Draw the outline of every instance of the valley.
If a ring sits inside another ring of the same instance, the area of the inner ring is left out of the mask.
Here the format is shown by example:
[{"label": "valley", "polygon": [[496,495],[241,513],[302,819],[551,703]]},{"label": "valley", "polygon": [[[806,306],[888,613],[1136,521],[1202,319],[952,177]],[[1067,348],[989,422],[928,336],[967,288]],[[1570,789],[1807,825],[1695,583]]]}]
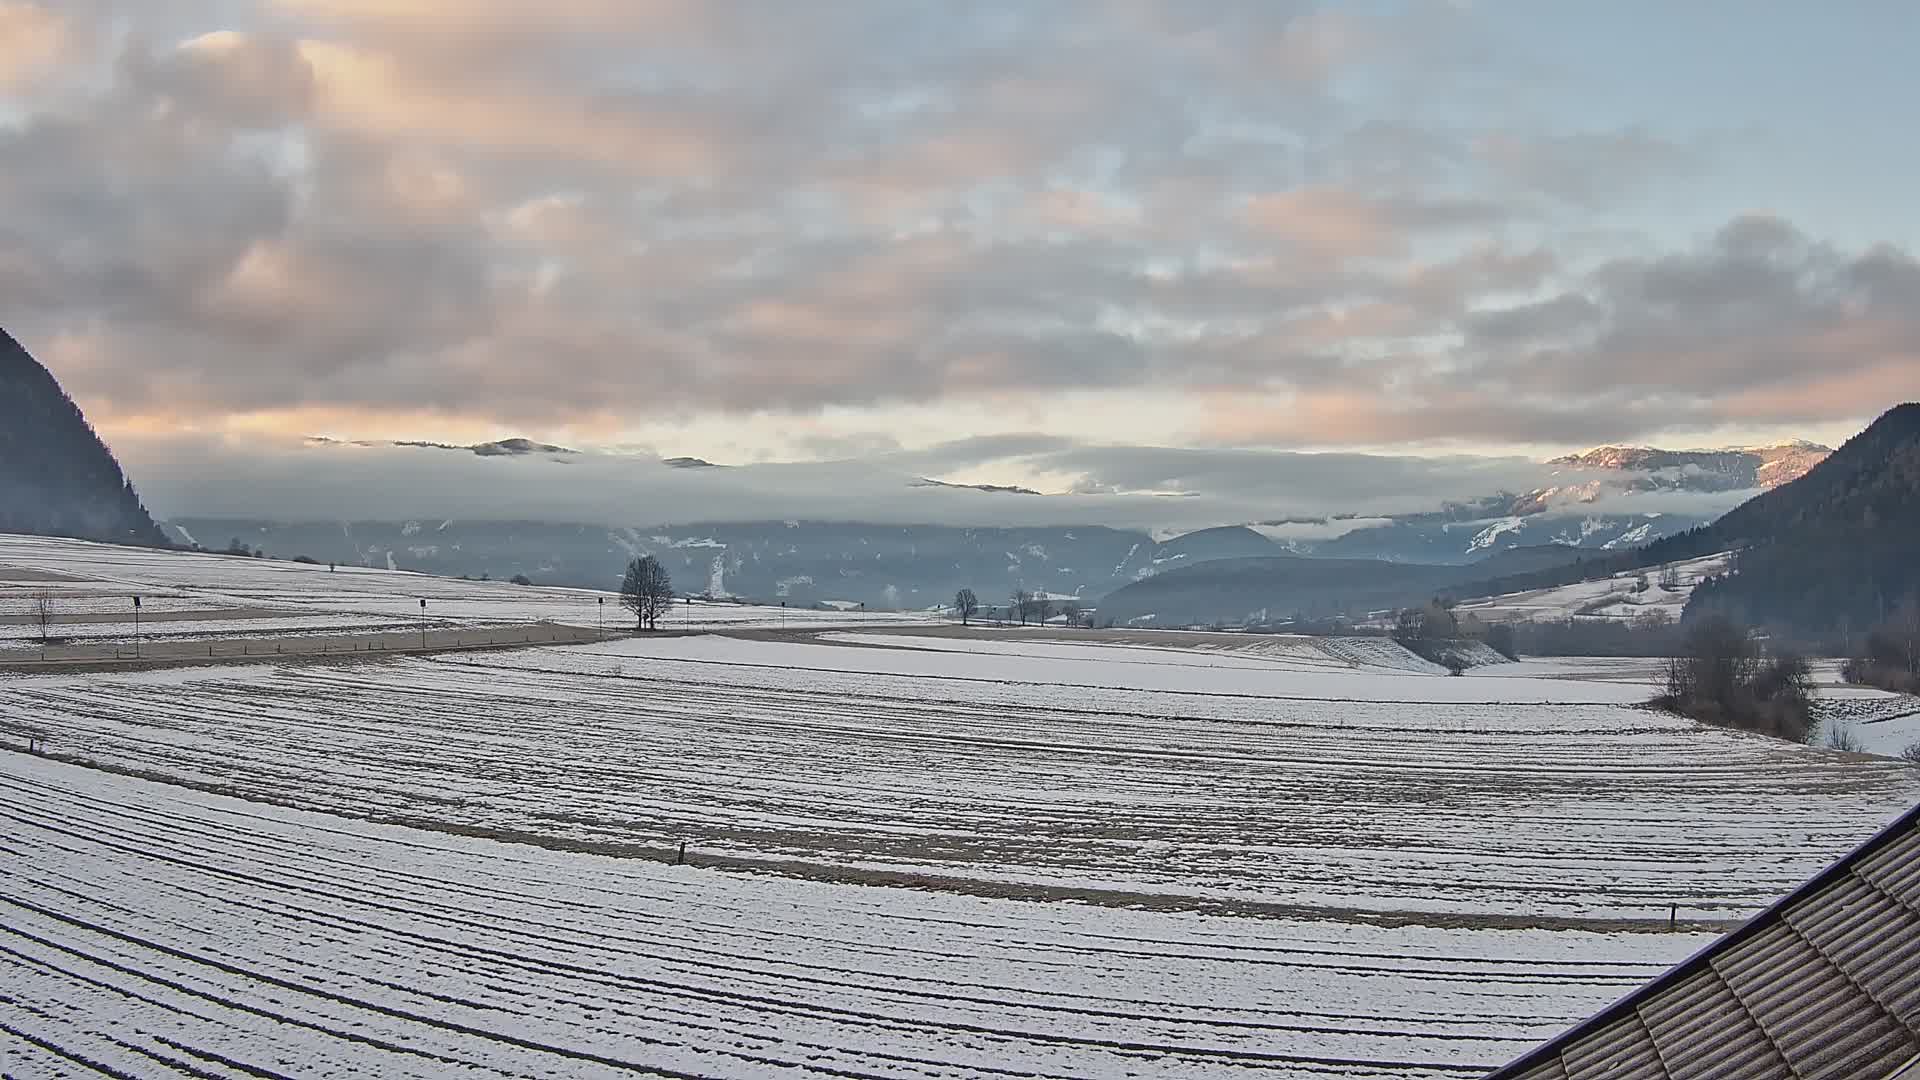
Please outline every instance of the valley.
[{"label": "valley", "polygon": [[[385,1075],[925,1075],[1474,1076],[1600,1006],[1754,912],[1920,797],[1920,774],[1899,762],[1720,730],[1639,707],[1648,685],[1598,662],[1496,665],[1453,679],[1388,640],[984,627],[814,612],[821,625],[780,627],[767,610],[729,605],[747,618],[672,633],[449,653],[0,674],[0,806],[11,873],[0,881],[1,1068],[29,1075],[53,1060],[144,1075],[185,1065],[214,1076],[370,1071]],[[7,537],[0,558],[20,578],[58,562],[69,589],[137,589],[191,603],[282,605],[333,617],[396,618],[417,591],[456,622],[542,618],[578,624],[589,593]]]}]

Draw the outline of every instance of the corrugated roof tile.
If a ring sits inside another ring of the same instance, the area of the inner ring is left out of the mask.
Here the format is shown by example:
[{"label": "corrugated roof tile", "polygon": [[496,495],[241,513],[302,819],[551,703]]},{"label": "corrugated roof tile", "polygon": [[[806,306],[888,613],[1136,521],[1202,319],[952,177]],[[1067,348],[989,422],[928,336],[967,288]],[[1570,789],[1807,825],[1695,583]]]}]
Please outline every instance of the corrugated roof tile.
[{"label": "corrugated roof tile", "polygon": [[1880,887],[1909,906],[1920,908],[1920,828],[1915,828],[1897,841],[1861,860],[1854,868],[1855,873]]},{"label": "corrugated roof tile", "polygon": [[1706,969],[1685,977],[1670,990],[1642,1007],[1640,1011],[1673,1080],[1794,1080],[1786,1062],[1716,972]]},{"label": "corrugated roof tile", "polygon": [[1595,1017],[1494,1074],[1500,1080],[1881,1080],[1920,1053],[1920,806],[1746,925]]},{"label": "corrugated roof tile", "polygon": [[1647,1028],[1637,1015],[1629,1014],[1594,1034],[1592,1038],[1568,1049],[1561,1057],[1570,1080],[1670,1080]]},{"label": "corrugated roof tile", "polygon": [[1920,915],[1854,875],[1833,889],[1831,903],[1797,906],[1783,913],[1784,920],[1850,976],[1865,992],[1912,1031],[1920,1032]]},{"label": "corrugated roof tile", "polygon": [[1783,922],[1775,922],[1750,938],[1738,953],[1716,960],[1713,965],[1796,1073],[1805,1078],[1867,1076],[1859,1070],[1891,1057],[1880,1077],[1907,1054],[1899,1052],[1910,1034],[1840,970]]}]

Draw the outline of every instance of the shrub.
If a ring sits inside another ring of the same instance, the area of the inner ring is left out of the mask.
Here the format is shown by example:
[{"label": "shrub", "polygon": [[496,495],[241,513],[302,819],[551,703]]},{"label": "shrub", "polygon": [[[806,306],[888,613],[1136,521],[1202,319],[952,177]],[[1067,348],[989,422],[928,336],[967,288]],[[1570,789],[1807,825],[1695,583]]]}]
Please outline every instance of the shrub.
[{"label": "shrub", "polygon": [[1795,741],[1804,741],[1813,729],[1811,710],[1813,687],[1809,666],[1803,657],[1787,653],[1763,665],[1748,631],[1722,616],[1708,616],[1689,626],[1678,656],[1668,662],[1665,692],[1653,700],[1655,705],[1706,723],[1754,731]]},{"label": "shrub", "polygon": [[1841,724],[1826,725],[1825,742],[1827,747],[1835,750],[1854,753],[1864,753],[1864,747],[1859,738],[1852,728]]},{"label": "shrub", "polygon": [[1899,756],[1902,760],[1915,765],[1920,765],[1920,742],[1915,742],[1907,746],[1900,751]]}]

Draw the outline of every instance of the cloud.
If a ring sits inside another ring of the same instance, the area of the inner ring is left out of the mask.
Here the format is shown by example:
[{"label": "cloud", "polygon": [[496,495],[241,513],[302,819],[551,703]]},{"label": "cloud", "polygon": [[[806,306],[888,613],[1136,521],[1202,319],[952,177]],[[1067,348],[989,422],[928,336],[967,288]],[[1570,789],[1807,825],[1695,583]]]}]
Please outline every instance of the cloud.
[{"label": "cloud", "polygon": [[1300,248],[1308,256],[1333,259],[1404,254],[1409,244],[1425,232],[1489,225],[1506,216],[1499,206],[1476,199],[1369,198],[1343,189],[1303,188],[1253,197],[1244,209],[1248,224]]},{"label": "cloud", "polygon": [[[653,455],[591,451],[563,456],[490,457],[433,448],[170,436],[123,439],[117,447],[150,506],[160,515],[258,517],[305,521],[435,518],[520,519],[633,526],[711,521],[803,519],[970,525],[1103,525],[1182,530],[1225,524],[1433,509],[1444,499],[1486,495],[1503,486],[1523,489],[1551,477],[1549,468],[1526,461],[1297,454],[1092,445],[1052,436],[1030,435],[958,441],[924,450],[806,463],[743,464],[723,469],[673,469]],[[1018,466],[1047,474],[1078,477],[1078,493],[1019,496],[915,484],[927,474],[984,463]],[[1301,526],[1293,535],[1321,535],[1325,528]]]},{"label": "cloud", "polygon": [[52,6],[26,0],[0,0],[0,93],[24,91],[55,75],[61,67],[83,57],[94,44],[87,29]]},{"label": "cloud", "polygon": [[1475,359],[1450,379],[1459,393],[1469,385],[1526,398],[1553,395],[1643,414],[1655,422],[1707,417],[1723,423],[1791,422],[1873,414],[1920,393],[1920,266],[1910,254],[1885,247],[1853,253],[1814,240],[1779,218],[1752,216],[1733,220],[1695,251],[1607,262],[1588,273],[1581,289],[1527,305],[1475,313],[1467,321],[1466,349]]},{"label": "cloud", "polygon": [[1586,210],[1617,206],[1642,187],[1656,181],[1694,175],[1704,171],[1711,154],[1707,147],[1660,136],[1640,127],[1614,131],[1521,134],[1509,132],[1490,132],[1475,140],[1471,152],[1493,169],[1516,182],[1519,187]]},{"label": "cloud", "polygon": [[[938,4],[927,0],[555,0],[537,5],[443,0],[209,0],[161,5],[99,0],[69,7],[1,0],[0,290],[15,301],[8,324],[111,432],[183,428],[307,433],[343,415],[403,438],[470,430],[629,432],[687,417],[815,420],[805,452],[823,458],[927,441],[887,420],[917,406],[1029,416],[1089,394],[1131,395],[1156,430],[1127,434],[1142,441],[1357,446],[1413,439],[1470,444],[1623,440],[1676,424],[1833,420],[1873,411],[1880,393],[1912,393],[1912,258],[1897,250],[1839,251],[1778,222],[1737,219],[1706,249],[1594,261],[1557,242],[1565,212],[1704,166],[1695,146],[1642,128],[1566,132],[1507,113],[1442,124],[1450,105],[1479,108],[1498,39],[1466,5],[1366,14],[1268,0]],[[1392,107],[1394,88],[1415,89],[1431,111]]]}]

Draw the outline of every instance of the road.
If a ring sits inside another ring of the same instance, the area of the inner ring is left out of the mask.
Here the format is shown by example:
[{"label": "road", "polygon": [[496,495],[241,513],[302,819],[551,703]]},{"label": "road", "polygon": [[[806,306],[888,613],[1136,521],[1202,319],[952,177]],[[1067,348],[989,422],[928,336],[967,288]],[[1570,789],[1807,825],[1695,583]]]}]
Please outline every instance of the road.
[{"label": "road", "polygon": [[266,659],[277,657],[318,657],[404,655],[535,644],[575,644],[600,640],[603,634],[591,628],[539,623],[484,627],[448,627],[366,633],[304,634],[148,641],[141,643],[68,644],[0,653],[0,671],[35,672],[97,667],[161,666],[197,662]]}]

